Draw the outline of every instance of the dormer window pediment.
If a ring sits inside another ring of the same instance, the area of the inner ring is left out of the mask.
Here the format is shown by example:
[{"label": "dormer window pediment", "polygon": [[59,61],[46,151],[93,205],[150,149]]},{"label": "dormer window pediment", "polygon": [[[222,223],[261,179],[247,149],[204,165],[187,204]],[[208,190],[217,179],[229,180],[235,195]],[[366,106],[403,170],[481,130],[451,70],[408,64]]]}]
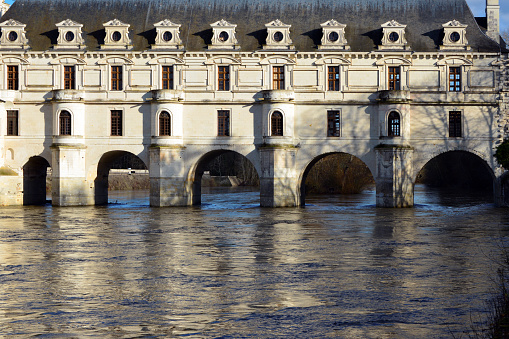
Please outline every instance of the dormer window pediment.
[{"label": "dormer window pediment", "polygon": [[405,33],[407,25],[401,24],[395,20],[391,20],[381,25],[383,33],[382,41],[382,45],[378,46],[378,50],[409,50],[410,48],[406,39]]},{"label": "dormer window pediment", "polygon": [[2,33],[0,40],[0,49],[29,49],[28,40],[26,37],[25,31],[26,25],[13,19],[10,19],[0,24],[0,28]]},{"label": "dormer window pediment", "polygon": [[323,34],[321,44],[318,48],[321,49],[331,49],[348,50],[351,48],[347,45],[347,41],[345,37],[345,31],[346,25],[342,24],[332,18],[331,20],[321,24]]},{"label": "dormer window pediment", "polygon": [[155,44],[150,47],[153,49],[183,49],[182,42],[180,36],[180,29],[181,25],[174,23],[168,19],[164,20],[154,24],[156,31],[156,35]]},{"label": "dormer window pediment", "polygon": [[444,38],[439,50],[470,50],[466,36],[466,29],[468,25],[461,24],[458,20],[452,20],[442,25],[444,30]]},{"label": "dormer window pediment", "polygon": [[266,24],[267,34],[266,44],[262,47],[265,49],[295,49],[290,38],[290,31],[291,25],[285,24],[278,19]]},{"label": "dormer window pediment", "polygon": [[211,24],[213,32],[212,40],[212,44],[207,47],[210,49],[234,49],[238,48],[238,42],[236,38],[236,29],[237,25],[230,23],[223,19]]},{"label": "dormer window pediment", "polygon": [[52,47],[55,49],[63,48],[70,49],[83,49],[85,46],[84,41],[81,30],[83,25],[74,21],[68,19],[56,24],[59,34],[57,40],[57,45]]},{"label": "dormer window pediment", "polygon": [[108,22],[103,24],[105,28],[105,34],[104,45],[101,46],[101,49],[132,49],[132,42],[129,36],[129,29],[130,25],[123,22],[117,19],[113,19]]}]

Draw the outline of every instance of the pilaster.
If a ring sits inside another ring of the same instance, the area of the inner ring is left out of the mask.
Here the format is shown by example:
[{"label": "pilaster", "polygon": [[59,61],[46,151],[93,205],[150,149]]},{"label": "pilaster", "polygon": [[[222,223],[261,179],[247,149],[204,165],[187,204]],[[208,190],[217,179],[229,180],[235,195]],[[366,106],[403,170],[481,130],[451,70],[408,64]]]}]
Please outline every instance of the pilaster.
[{"label": "pilaster", "polygon": [[388,207],[392,208],[411,207],[414,203],[414,189],[412,160],[413,154],[413,149],[408,146],[384,145],[380,145],[375,148],[376,156],[376,172],[375,176],[376,186],[376,203],[377,207]]}]

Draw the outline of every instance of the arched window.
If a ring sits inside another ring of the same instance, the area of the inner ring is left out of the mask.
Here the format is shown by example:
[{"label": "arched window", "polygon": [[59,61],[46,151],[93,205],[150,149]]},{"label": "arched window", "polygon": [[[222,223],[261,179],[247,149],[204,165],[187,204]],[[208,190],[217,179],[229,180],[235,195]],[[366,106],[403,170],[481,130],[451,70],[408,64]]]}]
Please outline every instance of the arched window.
[{"label": "arched window", "polygon": [[171,134],[171,118],[169,113],[165,111],[164,111],[160,113],[159,118],[159,135],[162,136],[170,136]]},{"label": "arched window", "polygon": [[67,111],[62,111],[60,114],[59,119],[60,131],[60,135],[71,135],[71,114]]},{"label": "arched window", "polygon": [[401,136],[401,131],[400,126],[401,124],[399,112],[391,111],[388,117],[388,136]]},{"label": "arched window", "polygon": [[277,111],[275,111],[271,116],[271,135],[274,136],[283,136],[283,116],[281,112]]}]

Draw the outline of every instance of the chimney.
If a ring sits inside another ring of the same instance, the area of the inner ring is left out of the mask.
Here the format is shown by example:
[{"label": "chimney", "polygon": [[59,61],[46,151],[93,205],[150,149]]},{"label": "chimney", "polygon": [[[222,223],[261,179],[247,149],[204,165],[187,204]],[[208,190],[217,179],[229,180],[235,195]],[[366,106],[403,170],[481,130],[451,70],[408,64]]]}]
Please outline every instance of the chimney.
[{"label": "chimney", "polygon": [[499,24],[500,18],[500,9],[499,0],[486,0],[486,10],[487,26],[487,30],[486,34],[498,43],[500,43],[500,28]]}]

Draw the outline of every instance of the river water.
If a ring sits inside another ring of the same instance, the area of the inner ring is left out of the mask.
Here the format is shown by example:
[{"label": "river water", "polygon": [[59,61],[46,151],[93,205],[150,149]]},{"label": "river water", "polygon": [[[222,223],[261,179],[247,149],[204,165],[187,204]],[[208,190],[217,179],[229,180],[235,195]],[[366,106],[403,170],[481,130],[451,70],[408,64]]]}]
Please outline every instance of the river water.
[{"label": "river water", "polygon": [[374,207],[374,191],[352,196],[324,196],[308,198],[306,208],[267,209],[258,207],[259,193],[240,190],[210,190],[203,193],[203,206],[183,208],[149,208],[147,192],[112,193],[109,198],[112,204],[102,207],[54,208],[50,206],[0,208],[0,336],[56,338],[165,338],[180,337],[203,338],[438,338],[465,337],[472,327],[480,328],[489,311],[486,303],[494,294],[494,283],[501,247],[509,242],[509,216],[507,209],[496,209],[485,197],[448,195],[417,186],[416,207],[409,209],[379,209]]}]

